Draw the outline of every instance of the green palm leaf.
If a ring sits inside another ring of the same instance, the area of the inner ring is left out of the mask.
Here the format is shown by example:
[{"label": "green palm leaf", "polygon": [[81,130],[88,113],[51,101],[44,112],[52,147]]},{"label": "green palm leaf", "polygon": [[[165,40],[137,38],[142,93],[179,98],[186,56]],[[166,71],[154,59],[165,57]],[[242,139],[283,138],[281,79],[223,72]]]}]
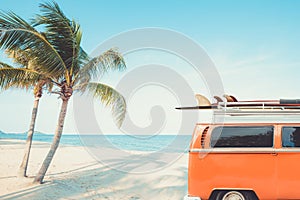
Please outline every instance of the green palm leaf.
[{"label": "green palm leaf", "polygon": [[36,83],[42,79],[45,79],[45,77],[41,75],[37,72],[33,70],[24,68],[14,68],[11,66],[7,64],[0,62],[0,88],[5,90],[11,87],[21,88],[25,88],[27,89],[31,87],[34,87]]},{"label": "green palm leaf", "polygon": [[92,83],[92,82],[87,85],[86,91],[92,94],[95,98],[99,98],[102,103],[106,106],[110,106],[111,107],[113,116],[118,126],[119,127],[120,127],[125,117],[126,109],[126,103],[124,98],[121,94],[111,87],[107,85],[99,83]]},{"label": "green palm leaf", "polygon": [[83,67],[77,75],[79,77],[75,77],[79,79],[81,83],[91,81],[91,79],[100,77],[109,70],[122,70],[126,69],[126,65],[124,60],[121,54],[115,49],[109,49],[109,50],[100,55],[99,56],[92,59]]},{"label": "green palm leaf", "polygon": [[9,58],[12,58],[14,62],[15,63],[19,65],[20,65],[20,67],[28,66],[29,64],[29,58],[25,51],[15,50],[8,50],[10,49],[6,50],[5,52]]},{"label": "green palm leaf", "polygon": [[58,53],[54,47],[49,43],[44,34],[40,33],[24,20],[15,14],[11,12],[5,14],[0,12],[0,48],[12,51],[22,51],[27,52],[28,56],[37,64],[35,70],[41,73],[46,74],[56,79],[58,74],[62,74],[66,71],[66,66]]},{"label": "green palm leaf", "polygon": [[45,34],[47,39],[53,46],[60,55],[66,66],[71,77],[74,71],[75,73],[79,70],[78,60],[79,53],[81,50],[80,46],[82,35],[79,24],[74,21],[69,20],[64,14],[59,7],[57,3],[52,2],[50,3],[46,3],[40,4],[42,15],[37,15],[37,17],[34,21],[35,26],[39,25],[43,25],[46,29]]},{"label": "green palm leaf", "polygon": [[12,59],[13,59],[14,64],[16,64],[21,67],[24,67],[29,69],[33,69],[37,68],[37,63],[35,63],[34,59],[30,59],[30,55],[29,55],[28,51],[14,50],[7,49],[5,52],[8,57]]}]

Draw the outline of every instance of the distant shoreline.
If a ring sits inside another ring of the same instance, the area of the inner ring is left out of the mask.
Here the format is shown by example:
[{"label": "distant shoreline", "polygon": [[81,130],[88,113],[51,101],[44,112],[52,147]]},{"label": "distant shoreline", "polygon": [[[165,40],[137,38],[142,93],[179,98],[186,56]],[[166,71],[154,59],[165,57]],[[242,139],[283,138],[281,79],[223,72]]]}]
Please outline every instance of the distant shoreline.
[{"label": "distant shoreline", "polygon": [[[168,135],[146,136],[136,136],[136,137],[124,135],[79,135],[75,134],[73,135],[63,134],[61,138],[60,144],[64,146],[95,146],[103,148],[114,149],[119,149],[127,151],[148,152],[156,152],[162,150],[169,152],[187,152],[191,138],[190,134],[185,136],[179,135]],[[17,140],[25,141],[27,138],[27,134],[18,134],[2,133],[0,135],[0,139]],[[33,134],[33,143],[38,142],[44,142],[50,144],[53,140],[53,135],[45,134],[38,134]]]}]

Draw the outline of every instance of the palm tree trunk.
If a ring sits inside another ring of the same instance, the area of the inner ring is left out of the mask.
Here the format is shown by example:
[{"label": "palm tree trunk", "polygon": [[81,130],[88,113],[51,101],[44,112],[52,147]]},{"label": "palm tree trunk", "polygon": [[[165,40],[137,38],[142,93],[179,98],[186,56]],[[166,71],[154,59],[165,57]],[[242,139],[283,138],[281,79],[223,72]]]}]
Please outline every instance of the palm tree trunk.
[{"label": "palm tree trunk", "polygon": [[25,150],[22,162],[19,169],[19,176],[22,177],[26,177],[27,170],[30,153],[32,142],[32,140],[34,132],[35,125],[37,113],[38,112],[39,100],[41,98],[37,97],[36,97],[34,101],[34,105],[32,110],[32,114],[30,126],[29,130],[27,134],[27,138],[25,148]]},{"label": "palm tree trunk", "polygon": [[69,99],[64,99],[61,106],[61,110],[59,116],[58,124],[56,129],[53,141],[49,151],[38,173],[33,182],[34,183],[42,183],[45,175],[57,149],[59,145],[60,139],[62,134],[64,123],[65,118],[67,110],[67,107]]}]

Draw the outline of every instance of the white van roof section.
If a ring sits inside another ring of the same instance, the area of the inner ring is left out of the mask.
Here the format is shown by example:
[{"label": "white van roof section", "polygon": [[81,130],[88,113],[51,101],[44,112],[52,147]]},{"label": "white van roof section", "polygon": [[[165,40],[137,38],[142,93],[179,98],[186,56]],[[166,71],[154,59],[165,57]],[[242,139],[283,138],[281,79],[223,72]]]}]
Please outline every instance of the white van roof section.
[{"label": "white van roof section", "polygon": [[[299,114],[300,116],[300,99],[291,99],[269,100],[254,100],[238,101],[234,96],[230,95],[224,95],[225,99],[224,100],[219,97],[214,96],[214,99],[218,101],[215,103],[210,103],[208,99],[202,95],[197,94],[196,97],[198,101],[198,105],[190,107],[179,107],[175,109],[184,110],[209,110],[213,111],[214,116],[221,121],[223,120],[228,121],[249,121],[278,122],[300,122]],[[202,99],[206,99],[205,104],[200,103],[204,101],[199,101],[199,95]]]}]

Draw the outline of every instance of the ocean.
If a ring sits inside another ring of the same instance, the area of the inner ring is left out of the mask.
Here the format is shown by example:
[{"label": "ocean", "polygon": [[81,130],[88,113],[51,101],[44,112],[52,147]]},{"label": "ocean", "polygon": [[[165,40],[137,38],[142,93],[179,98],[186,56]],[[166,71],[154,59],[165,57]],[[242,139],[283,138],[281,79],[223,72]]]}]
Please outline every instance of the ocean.
[{"label": "ocean", "polygon": [[[96,144],[103,147],[112,148],[118,148],[123,150],[136,151],[156,152],[165,149],[168,151],[179,152],[186,152],[188,148],[191,139],[191,135],[145,135],[141,136],[135,135],[89,135],[67,134],[63,134],[61,138],[60,143],[62,145],[83,146],[87,146]],[[26,140],[27,135],[23,133],[0,133],[0,139],[11,139]],[[33,136],[33,141],[37,141],[51,143],[53,139],[53,135],[47,134],[35,133]]]}]

